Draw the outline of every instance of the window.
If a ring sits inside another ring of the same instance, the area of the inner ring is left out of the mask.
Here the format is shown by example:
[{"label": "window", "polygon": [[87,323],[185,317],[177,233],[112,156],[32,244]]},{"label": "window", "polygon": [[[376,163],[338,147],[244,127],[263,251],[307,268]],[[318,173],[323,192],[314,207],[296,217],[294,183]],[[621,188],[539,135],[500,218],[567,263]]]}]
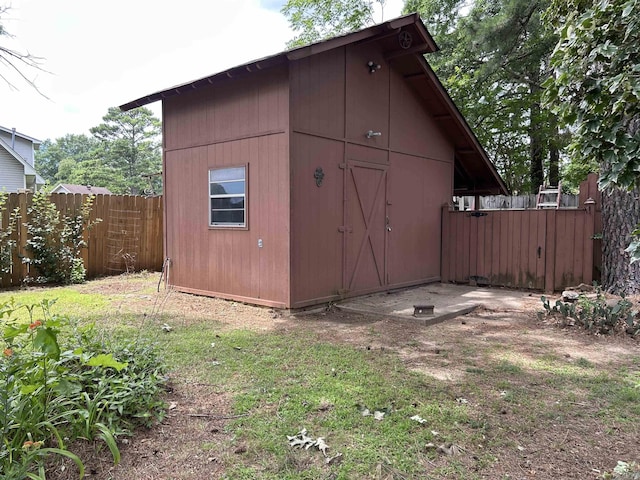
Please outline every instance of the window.
[{"label": "window", "polygon": [[237,227],[246,227],[246,167],[240,167],[217,169],[209,169],[210,218],[210,226]]}]

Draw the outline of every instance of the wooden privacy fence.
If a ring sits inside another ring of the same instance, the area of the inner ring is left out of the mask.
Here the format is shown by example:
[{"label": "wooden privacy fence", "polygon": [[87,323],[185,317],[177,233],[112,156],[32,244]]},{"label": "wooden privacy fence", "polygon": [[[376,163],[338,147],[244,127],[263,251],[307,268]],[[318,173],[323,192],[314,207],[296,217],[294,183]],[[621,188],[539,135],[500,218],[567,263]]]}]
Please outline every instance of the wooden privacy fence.
[{"label": "wooden privacy fence", "polygon": [[[81,252],[88,279],[104,275],[113,275],[131,271],[148,270],[160,270],[163,262],[163,214],[162,197],[152,197],[109,195],[95,195],[90,215],[90,222],[102,219],[84,234],[88,246]],[[11,212],[17,209],[20,219],[12,237],[16,245],[12,251],[11,272],[7,274],[0,274],[0,288],[20,285],[25,278],[37,276],[37,272],[29,272],[29,265],[24,263],[21,259],[28,255],[25,247],[28,236],[27,230],[24,224],[29,222],[28,210],[34,196],[30,193],[11,193],[1,214],[0,227],[6,228]],[[49,198],[61,213],[72,215],[80,210],[88,195],[77,194],[51,194]]]},{"label": "wooden privacy fence", "polygon": [[580,186],[580,208],[568,209],[452,211],[449,206],[444,206],[442,214],[442,281],[466,283],[473,281],[489,285],[543,290],[549,292],[584,283],[589,284],[596,279],[601,257],[600,241],[594,239],[594,234],[601,232],[600,197],[597,191],[597,178],[594,174]]}]

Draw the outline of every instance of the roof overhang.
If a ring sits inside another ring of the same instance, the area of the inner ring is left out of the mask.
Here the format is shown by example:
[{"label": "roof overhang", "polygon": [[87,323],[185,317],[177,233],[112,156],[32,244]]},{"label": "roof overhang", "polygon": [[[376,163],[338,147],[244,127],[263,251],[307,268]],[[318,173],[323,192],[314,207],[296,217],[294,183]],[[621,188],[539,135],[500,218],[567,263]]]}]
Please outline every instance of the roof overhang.
[{"label": "roof overhang", "polygon": [[379,38],[385,35],[390,35],[408,27],[414,29],[420,39],[420,43],[416,44],[420,47],[420,53],[429,53],[437,51],[438,47],[417,13],[414,13],[355,32],[336,37],[313,44],[296,48],[234,67],[215,74],[165,89],[136,99],[120,106],[121,110],[125,111],[139,107],[205,86],[214,84],[220,81],[263,70],[295,60],[301,59],[350,44]]},{"label": "roof overhang", "polygon": [[33,143],[35,148],[37,149],[38,147],[42,142],[42,141],[16,131],[15,130],[0,126],[0,131],[3,131],[9,134],[13,134],[18,137],[20,137],[29,141]]},{"label": "roof overhang", "polygon": [[[383,46],[385,59],[396,67],[423,101],[444,133],[449,137],[454,146],[454,195],[507,194],[508,189],[477,138],[424,57],[425,54],[436,52],[439,48],[416,12],[362,30],[301,47],[257,60],[202,78],[144,96],[119,106],[124,111],[139,107],[223,81],[236,78],[301,59],[347,45],[379,40]],[[408,48],[399,47],[396,38],[401,31],[408,31],[414,40]]]}]

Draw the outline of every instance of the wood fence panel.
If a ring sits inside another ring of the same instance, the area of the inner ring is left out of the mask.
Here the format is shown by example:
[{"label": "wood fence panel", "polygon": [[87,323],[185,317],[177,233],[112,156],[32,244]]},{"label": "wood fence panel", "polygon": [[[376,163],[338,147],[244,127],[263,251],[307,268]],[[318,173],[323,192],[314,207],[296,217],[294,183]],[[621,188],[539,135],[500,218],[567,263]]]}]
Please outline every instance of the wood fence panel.
[{"label": "wood fence panel", "polygon": [[474,276],[485,279],[490,285],[551,291],[582,283],[591,283],[593,278],[593,233],[596,223],[596,209],[583,208],[562,210],[517,210],[481,211],[486,216],[474,216],[471,212],[443,210],[443,266],[449,266],[449,270],[442,275],[443,281],[466,283]]},{"label": "wood fence panel", "polygon": [[[89,219],[94,225],[83,235],[88,247],[81,253],[88,278],[109,274],[117,274],[130,270],[160,270],[163,262],[163,205],[161,196],[148,198],[135,196],[99,195],[94,197]],[[33,194],[10,193],[4,209],[0,214],[0,227],[6,227],[10,214],[17,208],[20,215],[12,238],[16,246],[12,250],[11,272],[0,275],[0,287],[5,288],[21,285],[27,277],[37,275],[22,259],[28,257],[26,246],[28,236],[25,224],[29,222],[28,211],[31,205]],[[78,215],[88,196],[78,194],[51,194],[49,198],[62,215]],[[110,252],[109,241],[112,243]]]}]

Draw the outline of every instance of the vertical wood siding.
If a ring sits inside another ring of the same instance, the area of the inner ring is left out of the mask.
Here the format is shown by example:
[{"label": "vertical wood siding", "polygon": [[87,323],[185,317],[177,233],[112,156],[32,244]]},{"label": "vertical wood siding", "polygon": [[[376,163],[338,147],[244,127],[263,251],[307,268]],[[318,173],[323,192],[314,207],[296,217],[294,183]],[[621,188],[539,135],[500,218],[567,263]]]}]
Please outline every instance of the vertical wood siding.
[{"label": "vertical wood siding", "polygon": [[[87,248],[82,250],[83,262],[87,272],[87,278],[143,270],[157,271],[161,269],[163,261],[162,228],[162,197],[147,198],[134,196],[96,195],[94,199],[90,217],[91,222],[102,219],[84,234]],[[26,228],[23,224],[29,222],[28,210],[31,206],[32,194],[10,194],[2,214],[0,225],[4,228],[8,225],[10,212],[17,208],[21,217],[13,238],[17,244],[12,253],[12,272],[0,276],[0,287],[20,286],[27,276],[34,277],[38,275],[37,271],[30,271],[29,266],[21,261],[22,257],[29,255],[25,247],[28,237]],[[79,211],[87,196],[78,194],[50,194],[50,200],[62,214],[72,215]]]},{"label": "vertical wood siding", "polygon": [[[273,69],[164,100],[164,163],[166,223],[166,256],[171,259],[170,283],[180,290],[284,307],[289,305],[289,221],[288,100],[287,69]],[[212,168],[247,165],[247,228],[209,228],[208,170]]]},{"label": "vertical wood siding", "polygon": [[[402,76],[384,58],[381,43],[371,42],[358,45],[352,45],[292,62],[290,67],[291,145],[291,267],[292,306],[300,306],[362,293],[437,280],[440,275],[441,204],[450,200],[453,186],[453,146],[445,136],[421,99]],[[325,174],[322,186],[316,187],[313,174],[319,166]],[[370,60],[381,65],[380,69],[370,74],[367,64]],[[362,209],[375,209],[365,225]],[[382,134],[368,139],[365,134],[369,129]],[[380,190],[375,189],[382,178],[383,184]],[[392,231],[386,231],[387,218]]]}]

